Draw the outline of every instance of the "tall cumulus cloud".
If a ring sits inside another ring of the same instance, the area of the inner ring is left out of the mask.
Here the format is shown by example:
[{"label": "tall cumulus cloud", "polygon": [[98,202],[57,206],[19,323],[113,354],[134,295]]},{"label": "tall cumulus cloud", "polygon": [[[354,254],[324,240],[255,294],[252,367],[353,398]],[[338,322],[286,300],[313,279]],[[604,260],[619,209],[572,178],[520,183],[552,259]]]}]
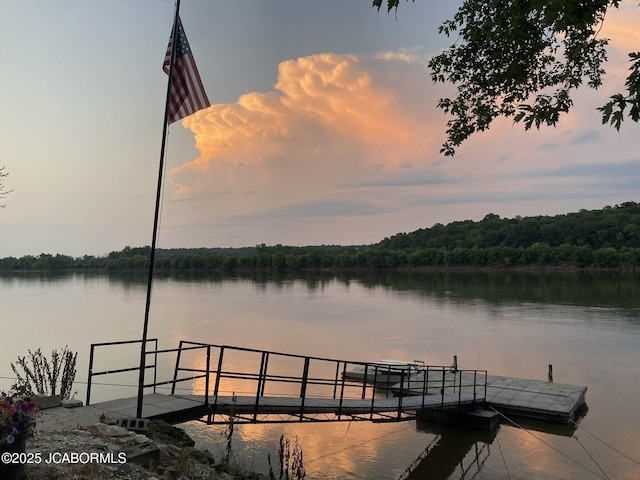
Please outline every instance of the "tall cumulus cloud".
[{"label": "tall cumulus cloud", "polygon": [[200,157],[171,170],[171,181],[177,186],[175,196],[188,196],[207,187],[217,179],[229,188],[240,187],[248,191],[259,189],[271,182],[287,182],[285,178],[297,174],[311,173],[318,188],[334,182],[327,171],[339,166],[345,174],[354,169],[397,169],[402,165],[424,162],[427,157],[436,158],[442,138],[443,118],[432,119],[437,96],[430,81],[422,58],[410,54],[392,53],[369,56],[346,54],[323,53],[280,63],[273,91],[262,93],[251,92],[241,96],[235,104],[214,105],[185,119],[182,125],[193,131]]}]

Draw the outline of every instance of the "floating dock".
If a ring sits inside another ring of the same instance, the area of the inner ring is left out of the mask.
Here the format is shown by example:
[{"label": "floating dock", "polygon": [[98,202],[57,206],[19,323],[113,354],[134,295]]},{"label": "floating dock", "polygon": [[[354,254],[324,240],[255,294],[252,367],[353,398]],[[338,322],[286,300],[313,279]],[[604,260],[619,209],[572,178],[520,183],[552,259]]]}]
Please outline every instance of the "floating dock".
[{"label": "floating dock", "polygon": [[[492,375],[487,375],[486,393],[485,395],[486,407],[495,409],[506,415],[513,415],[558,423],[571,423],[586,405],[585,400],[587,387],[534,380]],[[458,384],[464,385],[472,380],[467,372],[446,372],[444,382],[441,377],[429,379],[427,383],[429,391],[444,386],[445,392],[455,392]],[[411,378],[408,383],[410,394],[421,394],[426,384],[419,375]],[[400,391],[400,384],[395,384],[394,391]],[[468,393],[467,388],[463,386],[461,390],[462,394]],[[406,383],[403,388],[408,388]]]}]

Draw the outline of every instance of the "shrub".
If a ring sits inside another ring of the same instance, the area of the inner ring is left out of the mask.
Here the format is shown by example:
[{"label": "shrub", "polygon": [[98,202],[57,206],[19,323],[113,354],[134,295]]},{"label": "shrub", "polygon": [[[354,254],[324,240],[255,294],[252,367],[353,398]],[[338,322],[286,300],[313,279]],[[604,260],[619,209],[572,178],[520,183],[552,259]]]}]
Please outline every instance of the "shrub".
[{"label": "shrub", "polygon": [[[11,367],[17,378],[18,383],[30,392],[43,396],[56,395],[58,384],[60,382],[60,398],[65,399],[70,398],[72,386],[75,379],[77,353],[71,352],[66,345],[61,352],[53,349],[50,361],[43,355],[40,348],[34,352],[28,350],[28,357],[18,357],[16,364],[11,363]],[[20,366],[22,373],[18,370]]]}]

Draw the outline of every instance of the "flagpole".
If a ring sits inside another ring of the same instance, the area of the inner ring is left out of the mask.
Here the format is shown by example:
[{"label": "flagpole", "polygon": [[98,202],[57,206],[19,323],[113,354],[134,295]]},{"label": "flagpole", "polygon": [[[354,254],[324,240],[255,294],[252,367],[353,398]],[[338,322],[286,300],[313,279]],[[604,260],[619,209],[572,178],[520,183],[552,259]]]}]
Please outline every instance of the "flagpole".
[{"label": "flagpole", "polygon": [[171,84],[178,41],[177,31],[180,5],[180,0],[176,0],[175,13],[173,23],[172,50],[169,69],[163,126],[158,175],[152,239],[148,273],[144,321],[143,327],[141,348],[137,403],[136,417],[141,419],[142,415],[144,383],[146,365],[146,346],[147,340],[153,278],[160,208],[166,144],[166,138],[168,129],[169,109],[171,94]]}]

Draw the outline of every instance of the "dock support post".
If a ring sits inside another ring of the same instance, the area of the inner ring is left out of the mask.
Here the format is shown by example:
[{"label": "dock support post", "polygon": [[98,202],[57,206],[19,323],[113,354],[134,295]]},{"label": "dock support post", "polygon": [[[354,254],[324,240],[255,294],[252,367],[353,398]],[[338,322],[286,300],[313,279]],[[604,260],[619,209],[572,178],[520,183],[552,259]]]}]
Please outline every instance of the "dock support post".
[{"label": "dock support post", "polygon": [[550,364],[548,366],[548,380],[549,382],[553,382],[553,366],[554,365]]}]

